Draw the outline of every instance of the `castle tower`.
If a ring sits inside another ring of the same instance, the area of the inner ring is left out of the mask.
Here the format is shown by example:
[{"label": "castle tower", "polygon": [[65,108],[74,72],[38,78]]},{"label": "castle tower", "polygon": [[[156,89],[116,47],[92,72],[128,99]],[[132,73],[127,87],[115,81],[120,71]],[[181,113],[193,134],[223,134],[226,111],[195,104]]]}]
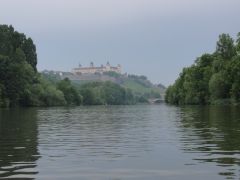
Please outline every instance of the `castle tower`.
[{"label": "castle tower", "polygon": [[92,61],[90,64],[90,67],[94,67],[94,63]]},{"label": "castle tower", "polygon": [[121,73],[122,69],[121,65],[119,64],[118,63],[117,68],[118,73]]},{"label": "castle tower", "polygon": [[109,62],[107,62],[106,66],[106,70],[109,71],[111,70],[111,67]]}]

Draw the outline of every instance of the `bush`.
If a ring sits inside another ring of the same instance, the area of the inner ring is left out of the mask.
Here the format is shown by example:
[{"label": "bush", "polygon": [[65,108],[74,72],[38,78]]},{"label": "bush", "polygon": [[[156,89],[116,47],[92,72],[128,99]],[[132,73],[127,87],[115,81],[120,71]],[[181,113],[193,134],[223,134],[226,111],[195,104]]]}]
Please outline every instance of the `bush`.
[{"label": "bush", "polygon": [[57,88],[61,91],[63,92],[65,99],[68,105],[81,105],[82,101],[82,99],[80,95],[77,91],[75,87],[72,85],[70,80],[66,78],[66,79],[63,80],[57,83]]},{"label": "bush", "polygon": [[127,90],[119,85],[111,82],[94,82],[92,83],[88,83],[81,86],[81,88],[80,92],[83,98],[83,104],[88,105],[101,105],[105,104],[110,105],[131,104],[133,104],[135,101],[134,97],[130,89]]}]

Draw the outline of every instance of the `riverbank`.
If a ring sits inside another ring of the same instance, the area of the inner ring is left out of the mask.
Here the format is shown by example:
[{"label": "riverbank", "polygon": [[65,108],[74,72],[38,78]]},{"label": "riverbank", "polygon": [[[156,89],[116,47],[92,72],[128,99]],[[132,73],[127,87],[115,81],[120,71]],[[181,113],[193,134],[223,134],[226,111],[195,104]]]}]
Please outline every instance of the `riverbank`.
[{"label": "riverbank", "polygon": [[229,34],[221,34],[216,44],[216,50],[211,54],[204,54],[196,60],[192,66],[183,69],[179,77],[172,86],[169,86],[166,92],[166,102],[173,104],[239,104],[240,100],[240,58],[240,33],[238,33],[236,40],[232,39]]}]

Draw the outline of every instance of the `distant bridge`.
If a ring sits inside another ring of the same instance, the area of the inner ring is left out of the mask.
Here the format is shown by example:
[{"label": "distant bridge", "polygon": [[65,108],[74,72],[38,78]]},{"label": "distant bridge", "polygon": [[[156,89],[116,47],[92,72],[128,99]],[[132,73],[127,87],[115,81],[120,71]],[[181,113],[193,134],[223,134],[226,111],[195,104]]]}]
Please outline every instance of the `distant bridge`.
[{"label": "distant bridge", "polygon": [[156,98],[152,99],[148,99],[148,102],[151,104],[157,104],[164,103],[164,99],[159,98]]}]

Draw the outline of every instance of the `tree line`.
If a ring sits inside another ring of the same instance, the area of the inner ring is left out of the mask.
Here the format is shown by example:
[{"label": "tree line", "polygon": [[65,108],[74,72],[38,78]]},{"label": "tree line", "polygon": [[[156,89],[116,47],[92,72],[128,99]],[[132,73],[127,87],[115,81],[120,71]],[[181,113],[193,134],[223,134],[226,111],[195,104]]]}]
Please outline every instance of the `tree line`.
[{"label": "tree line", "polygon": [[240,33],[238,33],[235,41],[229,34],[222,34],[220,35],[216,45],[216,50],[211,54],[204,54],[200,57],[196,59],[195,63],[190,67],[184,68],[180,74],[178,78],[173,85],[169,86],[166,92],[165,99],[167,103],[182,105],[180,104],[239,104],[240,100]]},{"label": "tree line", "polygon": [[131,91],[111,82],[101,82],[89,83],[79,87],[74,86],[69,79],[61,80],[55,83],[49,81],[37,72],[37,58],[36,47],[34,44],[32,39],[27,37],[22,33],[16,32],[12,26],[4,25],[0,25],[0,107],[29,106],[50,106],[73,105],[105,105],[131,104],[136,103],[136,99]]}]

